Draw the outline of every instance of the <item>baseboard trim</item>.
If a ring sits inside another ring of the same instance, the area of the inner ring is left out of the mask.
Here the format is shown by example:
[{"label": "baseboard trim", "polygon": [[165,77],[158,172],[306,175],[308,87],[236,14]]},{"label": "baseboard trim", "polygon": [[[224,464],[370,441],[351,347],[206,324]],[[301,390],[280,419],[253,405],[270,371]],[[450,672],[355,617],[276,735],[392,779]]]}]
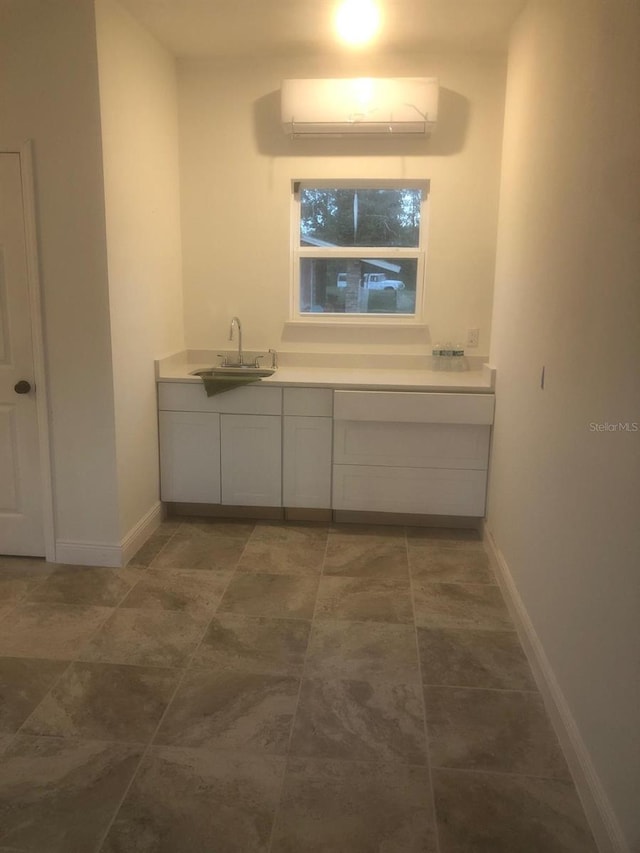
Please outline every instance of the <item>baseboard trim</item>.
[{"label": "baseboard trim", "polygon": [[122,541],[121,546],[121,565],[125,566],[158,528],[162,522],[163,516],[163,506],[159,500],[151,508],[127,534]]},{"label": "baseboard trim", "polygon": [[57,540],[55,548],[55,561],[59,563],[100,567],[119,568],[122,564],[122,551],[121,546],[102,543],[65,541]]},{"label": "baseboard trim", "polygon": [[484,541],[495,569],[499,584],[517,628],[523,646],[553,725],[564,752],[588,821],[600,853],[631,853],[623,834],[559,684],[518,591],[507,563],[492,534],[485,522],[484,531]]},{"label": "baseboard trim", "polygon": [[119,544],[88,542],[68,541],[60,540],[56,542],[55,551],[55,560],[59,563],[100,567],[118,568],[126,565],[139,549],[159,526],[162,520],[163,512],[162,504],[158,501],[126,535]]}]

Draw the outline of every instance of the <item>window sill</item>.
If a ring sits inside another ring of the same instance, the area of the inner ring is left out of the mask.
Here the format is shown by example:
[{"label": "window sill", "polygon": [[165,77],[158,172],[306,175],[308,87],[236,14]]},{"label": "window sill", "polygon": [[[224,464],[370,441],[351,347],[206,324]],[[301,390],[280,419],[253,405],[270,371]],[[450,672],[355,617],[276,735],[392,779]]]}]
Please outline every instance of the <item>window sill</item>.
[{"label": "window sill", "polygon": [[377,319],[370,318],[359,320],[349,318],[345,320],[333,317],[320,320],[316,318],[285,321],[285,328],[325,328],[329,327],[338,328],[378,328],[383,327],[393,329],[405,328],[427,330],[429,325],[420,320],[412,319],[400,319],[396,317],[385,316]]}]

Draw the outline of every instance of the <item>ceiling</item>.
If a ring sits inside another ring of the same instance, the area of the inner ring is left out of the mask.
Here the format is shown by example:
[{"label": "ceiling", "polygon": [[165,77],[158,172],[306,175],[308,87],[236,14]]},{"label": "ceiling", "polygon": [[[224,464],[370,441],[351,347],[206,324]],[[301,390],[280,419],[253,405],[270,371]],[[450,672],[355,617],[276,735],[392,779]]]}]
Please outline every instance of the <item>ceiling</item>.
[{"label": "ceiling", "polygon": [[[323,53],[337,51],[331,20],[336,0],[121,0],[122,5],[177,57],[230,56],[256,56],[314,52]],[[374,49],[379,51],[410,52],[439,49],[456,50],[505,50],[510,27],[527,0],[381,0],[384,18],[383,32]]]}]

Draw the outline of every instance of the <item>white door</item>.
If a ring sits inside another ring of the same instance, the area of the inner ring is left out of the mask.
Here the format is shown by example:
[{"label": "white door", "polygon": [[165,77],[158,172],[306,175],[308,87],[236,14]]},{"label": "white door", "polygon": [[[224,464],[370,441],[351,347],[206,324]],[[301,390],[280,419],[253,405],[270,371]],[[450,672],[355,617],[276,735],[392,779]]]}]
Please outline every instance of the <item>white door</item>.
[{"label": "white door", "polygon": [[16,153],[0,153],[0,554],[44,556],[45,548],[42,503],[42,492],[31,320],[25,227],[25,206],[23,202],[20,155]]}]

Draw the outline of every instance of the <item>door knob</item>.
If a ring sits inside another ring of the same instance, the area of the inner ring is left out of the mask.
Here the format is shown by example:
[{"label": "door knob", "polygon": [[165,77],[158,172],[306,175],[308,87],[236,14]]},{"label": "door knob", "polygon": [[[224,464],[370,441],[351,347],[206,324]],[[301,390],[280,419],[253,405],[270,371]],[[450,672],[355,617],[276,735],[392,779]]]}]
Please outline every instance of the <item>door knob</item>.
[{"label": "door knob", "polygon": [[26,380],[19,380],[14,387],[14,391],[18,394],[26,394],[30,392],[32,387],[30,383]]}]

